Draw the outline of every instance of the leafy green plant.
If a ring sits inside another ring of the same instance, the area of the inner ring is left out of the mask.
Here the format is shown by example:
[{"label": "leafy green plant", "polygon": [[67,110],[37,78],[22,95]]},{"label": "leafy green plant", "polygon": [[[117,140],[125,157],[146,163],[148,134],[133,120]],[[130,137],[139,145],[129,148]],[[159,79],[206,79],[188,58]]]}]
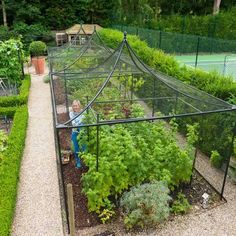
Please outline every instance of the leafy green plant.
[{"label": "leafy green plant", "polygon": [[107,126],[100,127],[99,154],[99,162],[98,171],[96,171],[96,128],[89,128],[89,140],[85,130],[80,133],[79,144],[82,145],[86,144],[89,151],[81,154],[82,158],[90,170],[82,176],[83,190],[88,199],[88,207],[90,211],[95,211],[99,213],[104,209],[109,208],[110,200],[109,196],[118,196],[124,191],[130,187],[147,181],[162,180],[168,183],[171,189],[183,182],[189,181],[192,171],[192,151],[188,148],[182,151],[178,146],[173,131],[166,130],[164,122],[157,121],[152,123],[148,122],[143,122],[123,125]]},{"label": "leafy green plant", "polygon": [[45,54],[46,50],[47,47],[45,43],[41,41],[34,41],[30,43],[29,48],[30,54],[33,56],[43,56]]},{"label": "leafy green plant", "polygon": [[129,191],[124,193],[121,198],[120,202],[121,206],[124,210],[125,217],[124,221],[127,228],[132,228],[135,226],[139,226],[141,227],[155,225],[161,222],[166,219],[169,215],[170,210],[169,207],[169,202],[172,198],[167,194],[169,194],[169,190],[167,186],[163,182],[159,182],[155,181],[156,182],[142,184],[136,187],[132,187]]},{"label": "leafy green plant", "polygon": [[[0,77],[7,78],[9,81],[9,83],[17,86],[20,82],[21,76],[22,78],[21,63],[23,62],[24,58],[23,50],[22,49],[23,45],[20,40],[16,39],[10,39],[6,41],[0,41]],[[20,60],[19,56],[20,54],[21,58]]]},{"label": "leafy green plant", "polygon": [[184,194],[180,192],[179,192],[177,196],[177,198],[173,203],[171,208],[171,212],[173,212],[175,214],[184,214],[188,212],[190,210],[191,206],[188,201]]},{"label": "leafy green plant", "polygon": [[212,151],[211,158],[210,156],[210,161],[213,166],[217,168],[220,168],[222,166],[224,158],[223,160],[223,157],[216,151]]},{"label": "leafy green plant", "polygon": [[47,75],[43,78],[44,83],[49,83],[50,81],[50,77],[51,76]]}]

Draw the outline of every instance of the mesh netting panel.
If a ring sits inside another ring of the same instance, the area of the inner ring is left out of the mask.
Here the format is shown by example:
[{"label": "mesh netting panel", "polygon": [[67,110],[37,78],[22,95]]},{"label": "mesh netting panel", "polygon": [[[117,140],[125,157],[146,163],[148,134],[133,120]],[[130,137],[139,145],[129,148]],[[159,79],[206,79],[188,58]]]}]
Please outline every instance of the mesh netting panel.
[{"label": "mesh netting panel", "polygon": [[121,31],[127,31],[127,33],[137,35],[139,36],[141,40],[145,40],[149,46],[155,48],[159,48],[163,50],[168,53],[182,54],[189,53],[194,53],[198,52],[207,53],[217,53],[236,52],[236,41],[232,40],[225,40],[199,36],[195,35],[191,35],[176,33],[174,33],[148,29],[129,26],[114,25],[113,28],[117,29]]},{"label": "mesh netting panel", "polygon": [[[91,41],[91,47],[81,56],[77,62],[72,64],[62,72],[53,73],[53,78],[54,90],[56,86],[62,90],[57,93],[55,100],[57,113],[64,112],[69,112],[72,101],[79,99],[84,107],[82,113],[86,114],[91,110],[95,115],[99,114],[99,120],[104,122],[107,121],[125,120],[137,117],[138,107],[140,104],[144,113],[142,117],[166,117],[179,115],[200,114],[221,110],[230,110],[232,105],[184,83],[174,78],[152,70],[139,59],[128,43],[125,37],[117,49],[113,52],[103,48],[107,53],[107,57],[101,57],[96,44]],[[88,121],[92,124],[97,122],[96,119]],[[69,119],[64,125],[70,125]],[[95,51],[95,56],[90,55]]]},{"label": "mesh netting panel", "polygon": [[104,45],[97,33],[96,31],[95,31],[92,36],[88,39],[86,43],[81,46],[82,45],[72,45],[69,47],[64,48],[59,50],[60,52],[61,53],[56,53],[53,55],[49,56],[51,71],[56,71],[56,72],[64,70],[75,70],[75,72],[77,68],[90,68],[91,66],[95,66],[101,63],[104,59],[108,57],[111,53],[108,48]]}]

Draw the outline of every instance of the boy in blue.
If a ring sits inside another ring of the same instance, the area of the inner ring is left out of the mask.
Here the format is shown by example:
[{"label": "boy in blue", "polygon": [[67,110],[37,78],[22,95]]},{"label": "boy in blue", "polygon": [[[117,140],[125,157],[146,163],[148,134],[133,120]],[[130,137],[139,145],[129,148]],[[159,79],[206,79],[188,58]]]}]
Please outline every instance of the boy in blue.
[{"label": "boy in blue", "polygon": [[[74,148],[74,155],[76,162],[76,167],[79,168],[81,167],[81,162],[79,157],[78,154],[81,151],[79,147],[77,138],[80,131],[80,128],[73,128],[72,131],[71,138]],[[70,111],[69,115],[71,120],[72,119],[78,115],[81,110],[81,105],[79,100],[74,100],[72,104],[72,111]],[[81,125],[84,117],[84,115],[81,115],[72,121],[72,125],[74,126]]]}]

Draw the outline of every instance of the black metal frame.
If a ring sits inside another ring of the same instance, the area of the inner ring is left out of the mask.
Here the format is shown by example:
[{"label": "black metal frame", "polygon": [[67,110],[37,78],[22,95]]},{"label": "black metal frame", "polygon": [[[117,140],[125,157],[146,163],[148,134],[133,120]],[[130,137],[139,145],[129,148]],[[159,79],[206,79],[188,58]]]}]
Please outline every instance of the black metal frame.
[{"label": "black metal frame", "polygon": [[[201,102],[201,98],[194,97],[172,86],[172,82],[168,82],[168,76],[160,77],[161,73],[157,73],[142,62],[137,56],[133,50],[130,46],[126,38],[126,32],[122,41],[115,51],[110,51],[110,56],[102,63],[104,63],[112,56],[117,55],[111,71],[107,71],[107,76],[103,84],[95,96],[90,100],[87,97],[87,104],[83,109],[77,116],[72,119],[70,119],[62,124],[60,124],[56,118],[56,113],[54,115],[55,120],[54,121],[57,136],[57,140],[59,140],[58,130],[77,128],[86,127],[89,129],[89,127],[96,127],[97,131],[97,150],[96,171],[99,167],[99,134],[100,126],[109,125],[124,124],[138,122],[161,120],[168,120],[172,118],[180,118],[196,116],[201,116],[209,114],[229,112],[236,112],[236,106],[225,102],[206,93],[201,91],[204,96],[208,96],[215,99],[219,104],[208,102],[206,100],[206,104],[211,105],[216,105],[219,107],[217,109],[213,109],[202,111],[194,107],[193,108],[197,111],[195,112],[180,114],[172,114],[160,116],[155,116],[154,111],[155,104],[153,101],[152,113],[152,117],[138,118],[133,118],[110,120],[100,120],[99,114],[96,114],[96,122],[91,124],[83,124],[76,126],[70,125],[72,121],[89,110],[93,104],[97,103],[132,102],[142,100],[149,100],[162,99],[155,97],[156,91],[156,85],[155,81],[158,80],[160,81],[175,92],[175,96],[167,98],[176,100],[175,106],[177,106],[177,102],[180,101],[179,95],[183,95],[191,99],[194,99]],[[96,101],[96,100],[106,86],[110,80],[114,75],[116,71],[119,61],[124,61],[126,60],[122,57],[122,53],[125,46],[128,50],[128,53],[133,62],[141,72],[148,73],[154,77],[153,88],[153,97],[140,99],[134,98],[133,95],[130,99],[118,100]],[[63,71],[63,74],[61,71],[57,72],[50,71],[51,78],[50,83],[52,90],[52,101],[53,111],[56,112],[55,94],[53,88],[53,76],[60,76],[65,75],[69,76],[74,74],[81,78],[85,77],[94,73],[94,71],[98,74],[101,72],[95,70],[100,67],[98,66],[94,68],[87,68],[85,72],[74,73]],[[222,200],[224,198],[223,196],[225,184],[230,158],[232,154],[232,147],[235,137],[235,127],[232,138],[231,146],[229,150],[226,169],[222,186],[221,192],[217,191],[220,195]],[[193,169],[195,169],[195,160],[193,163]],[[77,57],[80,58],[85,50]],[[189,86],[189,88],[200,91],[190,86]],[[68,65],[66,69],[70,68]],[[68,103],[67,105],[67,111],[68,109]]]}]

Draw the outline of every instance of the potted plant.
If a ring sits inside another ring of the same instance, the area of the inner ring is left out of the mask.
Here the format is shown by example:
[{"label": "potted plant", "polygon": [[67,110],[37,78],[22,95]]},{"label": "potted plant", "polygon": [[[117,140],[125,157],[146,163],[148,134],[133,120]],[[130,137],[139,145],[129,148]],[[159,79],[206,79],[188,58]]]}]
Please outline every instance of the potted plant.
[{"label": "potted plant", "polygon": [[46,44],[44,42],[40,41],[34,41],[29,45],[29,49],[32,60],[32,64],[33,64],[35,68],[36,74],[42,74],[44,73],[45,63],[45,56],[44,56],[46,49]]}]

